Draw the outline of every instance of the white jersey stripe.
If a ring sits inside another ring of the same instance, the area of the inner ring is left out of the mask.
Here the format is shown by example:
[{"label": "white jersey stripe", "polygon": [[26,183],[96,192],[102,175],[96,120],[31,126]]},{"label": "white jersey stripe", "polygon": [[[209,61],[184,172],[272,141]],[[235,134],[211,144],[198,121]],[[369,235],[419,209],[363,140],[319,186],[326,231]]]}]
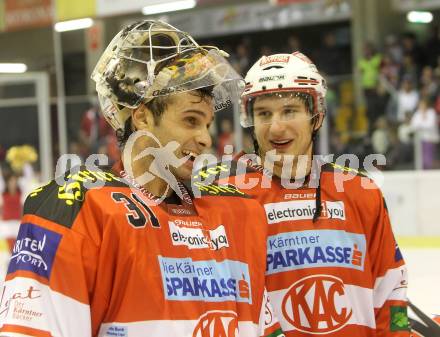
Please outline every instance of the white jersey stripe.
[{"label": "white jersey stripe", "polygon": [[[156,337],[168,336],[203,337],[201,333],[194,333],[199,321],[197,320],[158,320],[154,321],[131,322],[129,323],[118,322],[106,323],[102,324],[99,332],[98,337],[143,337],[147,336]],[[237,337],[252,337],[259,336],[258,329],[259,331],[258,325],[251,322],[238,322],[238,332]],[[164,332],[164,327],[166,327],[167,332]]]},{"label": "white jersey stripe", "polygon": [[374,289],[374,307],[378,308],[382,307],[386,300],[397,300],[406,301],[406,290],[408,282],[407,274],[407,270],[405,265],[401,266],[401,267],[393,269],[389,269],[383,277],[376,278]]},{"label": "white jersey stripe", "polygon": [[50,332],[55,337],[91,337],[91,332],[90,311],[89,306],[50,289],[50,287],[30,278],[18,277],[5,282],[2,291],[0,307],[0,326],[7,324],[16,325]]}]

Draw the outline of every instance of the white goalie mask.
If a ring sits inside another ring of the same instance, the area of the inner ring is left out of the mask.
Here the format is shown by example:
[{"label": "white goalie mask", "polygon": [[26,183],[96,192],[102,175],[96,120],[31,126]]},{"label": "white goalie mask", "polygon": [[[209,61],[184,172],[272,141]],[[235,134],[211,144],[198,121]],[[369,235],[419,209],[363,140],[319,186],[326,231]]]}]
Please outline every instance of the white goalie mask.
[{"label": "white goalie mask", "polygon": [[195,90],[207,87],[213,87],[214,110],[221,110],[239,101],[240,96],[244,88],[244,81],[224,58],[229,55],[213,46],[201,46],[189,35],[164,22],[155,20],[145,20],[130,25],[126,27],[116,35],[108,46],[95,67],[91,77],[96,83],[96,88],[104,117],[115,130],[124,130],[126,120],[130,117],[132,109],[157,97]]}]

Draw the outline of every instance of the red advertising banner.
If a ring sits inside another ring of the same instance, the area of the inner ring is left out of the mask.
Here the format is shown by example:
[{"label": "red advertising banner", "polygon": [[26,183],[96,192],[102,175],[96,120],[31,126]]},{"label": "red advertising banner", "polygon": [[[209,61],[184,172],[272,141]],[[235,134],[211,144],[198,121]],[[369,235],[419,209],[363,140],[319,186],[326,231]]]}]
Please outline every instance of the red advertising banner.
[{"label": "red advertising banner", "polygon": [[52,24],[53,11],[52,10],[52,0],[5,0],[4,5],[4,29],[8,31],[34,27],[48,26]]}]

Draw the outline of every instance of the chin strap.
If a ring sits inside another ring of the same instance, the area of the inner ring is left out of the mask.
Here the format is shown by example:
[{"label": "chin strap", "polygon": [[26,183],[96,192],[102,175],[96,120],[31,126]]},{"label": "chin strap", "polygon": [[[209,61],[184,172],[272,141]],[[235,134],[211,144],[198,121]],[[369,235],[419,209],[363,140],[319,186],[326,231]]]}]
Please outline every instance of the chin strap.
[{"label": "chin strap", "polygon": [[255,129],[254,126],[252,126],[248,129],[250,129],[251,137],[253,142],[254,152],[256,154],[261,157],[259,153],[259,146],[256,137],[255,133]]},{"label": "chin strap", "polygon": [[316,198],[315,202],[316,202],[315,206],[316,208],[315,213],[313,217],[313,221],[314,223],[317,222],[322,211],[321,196],[321,190],[320,177],[319,179],[318,186],[316,189]]},{"label": "chin strap", "polygon": [[[315,172],[319,175],[317,177],[318,181],[318,185],[316,189],[315,208],[315,213],[313,217],[313,223],[317,222],[322,211],[321,190],[321,170],[318,171],[320,172]],[[311,175],[313,172],[313,168],[318,166],[317,160],[313,160],[313,156],[315,152],[314,150],[318,132],[320,128],[315,129],[316,126],[319,121],[319,117],[314,120],[313,127],[313,131],[311,136],[312,148],[312,162]]]},{"label": "chin strap", "polygon": [[[315,213],[313,217],[313,223],[317,222],[320,216],[322,211],[321,190],[321,170],[318,171],[320,172],[315,172],[317,173],[318,185],[316,189],[315,206]],[[312,169],[311,174],[316,174],[313,171],[314,167],[318,167],[318,165],[317,160],[312,160]],[[314,142],[313,140],[312,151],[312,156],[313,154],[313,150]]]}]

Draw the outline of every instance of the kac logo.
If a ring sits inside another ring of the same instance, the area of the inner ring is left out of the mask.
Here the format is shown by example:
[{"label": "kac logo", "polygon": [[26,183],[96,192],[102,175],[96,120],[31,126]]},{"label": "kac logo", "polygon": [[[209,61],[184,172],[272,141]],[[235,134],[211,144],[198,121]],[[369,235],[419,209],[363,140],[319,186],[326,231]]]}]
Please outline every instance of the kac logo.
[{"label": "kac logo", "polygon": [[231,311],[209,311],[200,317],[198,322],[195,328],[193,333],[193,337],[238,337],[238,318],[236,313]]},{"label": "kac logo", "polygon": [[295,282],[287,292],[282,301],[282,311],[284,318],[298,330],[306,333],[315,334],[325,334],[337,331],[344,327],[348,322],[352,315],[352,310],[342,280],[333,276],[327,275],[312,275]]}]

